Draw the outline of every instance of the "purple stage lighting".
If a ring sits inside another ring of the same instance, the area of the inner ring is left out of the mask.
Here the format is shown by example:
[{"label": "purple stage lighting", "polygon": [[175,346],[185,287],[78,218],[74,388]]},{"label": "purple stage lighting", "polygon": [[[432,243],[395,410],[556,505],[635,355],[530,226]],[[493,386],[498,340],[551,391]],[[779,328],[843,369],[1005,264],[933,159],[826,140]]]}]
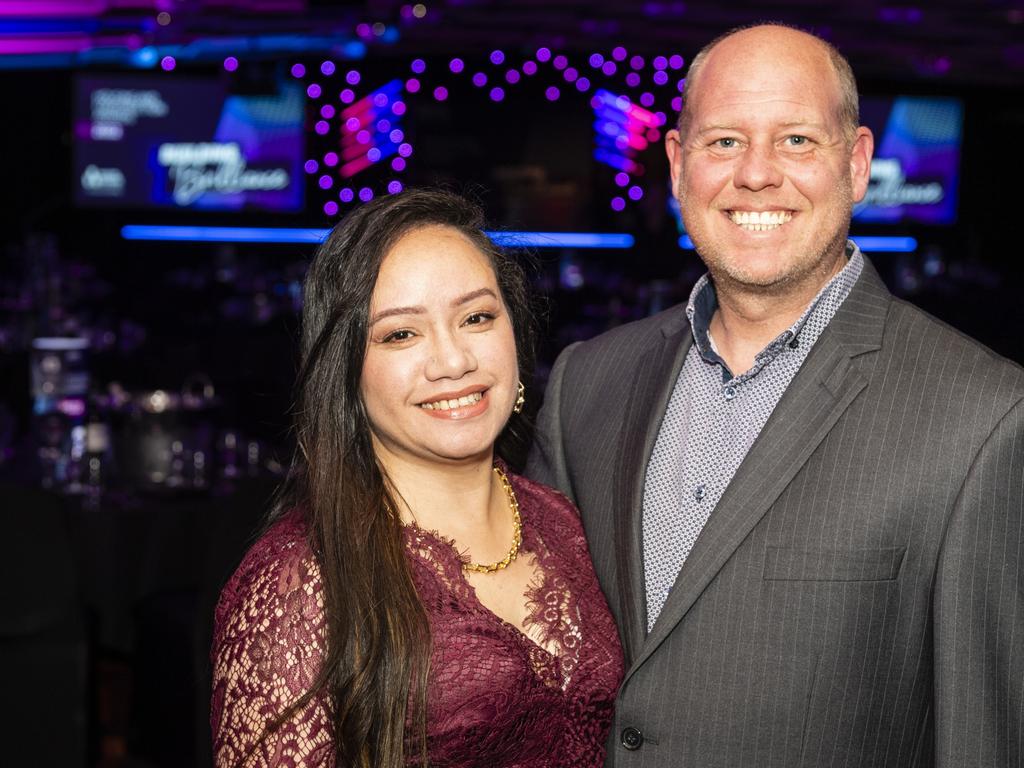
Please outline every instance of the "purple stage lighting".
[{"label": "purple stage lighting", "polygon": [[650,107],[654,105],[655,98],[651,92],[645,92],[641,94],[639,101],[645,107]]},{"label": "purple stage lighting", "polygon": [[401,143],[398,148],[398,153],[401,157],[406,158],[412,154],[413,150],[411,144],[407,143]]},{"label": "purple stage lighting", "polygon": [[417,93],[420,89],[421,85],[419,80],[415,78],[409,78],[405,83],[405,89],[410,93]]},{"label": "purple stage lighting", "polygon": [[421,74],[426,70],[426,66],[425,62],[421,59],[416,59],[411,62],[410,68],[413,72],[417,74]]},{"label": "purple stage lighting", "polygon": [[604,75],[608,76],[612,76],[616,73],[617,69],[615,62],[611,61],[607,61],[602,65],[601,69]]},{"label": "purple stage lighting", "polygon": [[381,92],[376,92],[372,100],[375,107],[382,108],[386,107],[389,102],[388,94]]},{"label": "purple stage lighting", "polygon": [[534,75],[537,71],[537,64],[531,60],[526,60],[522,65],[522,69],[525,74],[529,76]]},{"label": "purple stage lighting", "polygon": [[683,57],[677,54],[673,54],[669,59],[668,63],[670,68],[674,70],[677,70],[682,68],[684,64],[684,60]]},{"label": "purple stage lighting", "polygon": [[391,110],[394,115],[399,116],[403,115],[406,111],[406,104],[402,101],[396,101],[391,105]]},{"label": "purple stage lighting", "polygon": [[304,65],[300,63],[297,63],[292,66],[291,71],[292,76],[296,78],[300,78],[304,77],[306,71]]},{"label": "purple stage lighting", "polygon": [[350,89],[347,88],[342,90],[339,94],[339,99],[342,103],[349,104],[354,100],[354,92]]},{"label": "purple stage lighting", "polygon": [[165,71],[171,71],[175,69],[176,65],[176,60],[171,56],[166,56],[161,59],[160,64],[161,68]]},{"label": "purple stage lighting", "polygon": [[563,75],[566,81],[571,83],[575,81],[578,77],[578,73],[576,69],[571,66],[564,71]]},{"label": "purple stage lighting", "polygon": [[309,174],[316,173],[319,168],[319,165],[316,160],[310,159],[305,162],[304,166],[304,170]]},{"label": "purple stage lighting", "polygon": [[343,202],[347,203],[352,201],[355,196],[353,191],[351,188],[345,187],[340,190],[339,195],[339,199]]},{"label": "purple stage lighting", "polygon": [[514,69],[511,69],[506,72],[505,79],[510,84],[514,84],[518,83],[520,79],[520,75],[518,71]]},{"label": "purple stage lighting", "polygon": [[359,192],[359,199],[364,202],[368,202],[373,199],[374,195],[373,190],[368,187],[362,187]]},{"label": "purple stage lighting", "polygon": [[658,85],[661,86],[665,85],[668,81],[668,76],[666,72],[662,71],[656,71],[653,77],[654,82]]},{"label": "purple stage lighting", "polygon": [[612,58],[616,61],[622,62],[627,56],[627,51],[623,46],[618,46],[613,49],[612,54]]},{"label": "purple stage lighting", "polygon": [[320,86],[315,83],[311,83],[307,88],[307,94],[309,98],[314,99],[321,97],[322,90]]},{"label": "purple stage lighting", "polygon": [[615,175],[614,180],[616,185],[620,187],[624,187],[629,184],[630,178],[628,174],[624,172],[620,172]]},{"label": "purple stage lighting", "polygon": [[631,68],[635,70],[639,70],[643,68],[645,64],[643,57],[636,55],[631,58],[630,63]]},{"label": "purple stage lighting", "polygon": [[638,186],[635,185],[629,188],[628,193],[629,198],[634,201],[639,201],[643,196],[643,190]]},{"label": "purple stage lighting", "polygon": [[323,75],[328,76],[332,75],[336,70],[336,66],[333,61],[328,60],[321,63],[320,69]]},{"label": "purple stage lighting", "polygon": [[325,174],[321,175],[318,181],[320,188],[325,190],[330,189],[333,185],[333,178],[329,175]]},{"label": "purple stage lighting", "polygon": [[315,124],[314,129],[317,134],[322,135],[326,135],[329,130],[329,123],[324,120],[320,120]]},{"label": "purple stage lighting", "polygon": [[374,147],[369,149],[366,155],[367,159],[372,163],[378,162],[381,158],[381,151],[378,147]]},{"label": "purple stage lighting", "polygon": [[401,143],[404,139],[404,132],[400,129],[396,128],[390,132],[389,136],[389,140],[393,143],[397,144]]},{"label": "purple stage lighting", "polygon": [[339,161],[339,157],[337,153],[332,151],[326,153],[323,158],[325,165],[331,167],[335,167]]},{"label": "purple stage lighting", "polygon": [[596,68],[600,68],[604,62],[604,57],[599,53],[593,53],[589,58],[589,62],[591,67]]},{"label": "purple stage lighting", "polygon": [[626,77],[626,83],[631,87],[638,87],[641,81],[640,75],[635,72],[630,72]]},{"label": "purple stage lighting", "polygon": [[548,62],[551,58],[551,52],[548,48],[542,47],[537,50],[536,55],[537,60],[541,62]]},{"label": "purple stage lighting", "polygon": [[396,194],[402,191],[403,185],[398,180],[393,180],[388,184],[387,189],[390,194]]},{"label": "purple stage lighting", "polygon": [[589,79],[585,77],[581,77],[576,81],[575,85],[578,91],[582,92],[586,92],[590,87],[590,83]]},{"label": "purple stage lighting", "polygon": [[391,129],[391,121],[385,118],[381,118],[376,124],[376,128],[377,132],[382,133],[388,133]]},{"label": "purple stage lighting", "polygon": [[229,72],[233,72],[237,70],[239,63],[237,58],[233,56],[229,56],[223,60],[223,65],[224,69]]},{"label": "purple stage lighting", "polygon": [[487,82],[487,75],[481,72],[478,72],[473,75],[472,80],[473,84],[477,87],[483,87]]},{"label": "purple stage lighting", "polygon": [[557,55],[553,60],[553,66],[557,69],[561,70],[565,69],[568,64],[568,59],[563,55]]},{"label": "purple stage lighting", "polygon": [[677,112],[681,111],[682,107],[682,97],[677,96],[672,99],[671,104],[672,109]]},{"label": "purple stage lighting", "polygon": [[406,162],[404,158],[400,157],[396,157],[392,159],[391,166],[394,171],[399,172],[403,172],[406,166]]},{"label": "purple stage lighting", "polygon": [[491,89],[490,94],[491,101],[499,102],[503,100],[505,96],[504,90],[500,87],[495,87]]},{"label": "purple stage lighting", "polygon": [[616,196],[611,201],[611,207],[615,212],[620,212],[624,209],[626,204],[624,198]]},{"label": "purple stage lighting", "polygon": [[336,114],[334,106],[330,104],[326,104],[321,107],[320,112],[321,117],[328,120],[333,118]]},{"label": "purple stage lighting", "polygon": [[668,65],[668,61],[666,57],[658,55],[654,58],[652,63],[655,70],[661,71],[665,69]]},{"label": "purple stage lighting", "polygon": [[448,97],[448,91],[446,87],[442,86],[437,86],[434,90],[433,94],[435,99],[438,101],[445,101]]},{"label": "purple stage lighting", "polygon": [[359,72],[355,70],[350,70],[346,75],[346,82],[350,85],[356,85],[361,81],[361,76]]},{"label": "purple stage lighting", "polygon": [[339,209],[338,204],[333,201],[329,201],[324,204],[323,209],[325,213],[329,216],[334,216],[338,213]]},{"label": "purple stage lighting", "polygon": [[495,65],[501,65],[505,60],[505,54],[500,50],[494,50],[490,55],[490,61]]},{"label": "purple stage lighting", "polygon": [[558,88],[554,86],[550,86],[546,89],[545,94],[546,98],[550,101],[557,101],[560,96],[560,92]]}]

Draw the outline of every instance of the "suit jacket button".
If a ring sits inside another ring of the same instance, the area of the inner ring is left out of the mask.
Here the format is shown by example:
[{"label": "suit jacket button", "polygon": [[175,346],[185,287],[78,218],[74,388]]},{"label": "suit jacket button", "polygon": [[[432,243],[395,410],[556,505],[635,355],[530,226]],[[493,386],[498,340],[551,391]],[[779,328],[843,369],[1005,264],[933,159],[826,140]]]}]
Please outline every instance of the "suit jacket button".
[{"label": "suit jacket button", "polygon": [[629,725],[621,731],[621,742],[624,748],[631,751],[635,751],[642,746],[644,739],[642,732],[638,729]]}]

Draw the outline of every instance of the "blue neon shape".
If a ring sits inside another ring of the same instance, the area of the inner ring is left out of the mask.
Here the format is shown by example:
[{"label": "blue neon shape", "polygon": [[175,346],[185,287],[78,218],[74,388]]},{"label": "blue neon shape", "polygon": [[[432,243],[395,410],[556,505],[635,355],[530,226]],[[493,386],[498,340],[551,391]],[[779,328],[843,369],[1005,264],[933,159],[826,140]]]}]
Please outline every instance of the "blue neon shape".
[{"label": "blue neon shape", "polygon": [[[850,236],[863,252],[911,253],[916,251],[918,245],[916,239],[910,236]],[[694,250],[692,239],[688,235],[682,234],[678,241],[680,247],[687,250]]]},{"label": "blue neon shape", "polygon": [[[125,225],[120,232],[124,240],[196,242],[303,243],[321,243],[329,232],[327,228],[275,228],[152,225]],[[487,233],[495,243],[508,247],[526,247],[539,248],[554,247],[628,249],[634,245],[635,237],[626,233],[532,232],[514,232],[496,231]]]}]

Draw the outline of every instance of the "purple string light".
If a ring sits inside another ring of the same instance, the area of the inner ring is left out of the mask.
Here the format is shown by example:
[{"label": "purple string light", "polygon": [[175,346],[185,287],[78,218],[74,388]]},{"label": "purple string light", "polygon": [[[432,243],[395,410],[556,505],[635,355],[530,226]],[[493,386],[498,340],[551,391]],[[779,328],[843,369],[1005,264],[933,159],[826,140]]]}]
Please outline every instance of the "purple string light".
[{"label": "purple string light", "polygon": [[499,102],[503,100],[505,96],[504,90],[500,87],[495,87],[491,89],[491,90],[489,95],[492,101]]},{"label": "purple string light", "polygon": [[390,194],[397,194],[402,191],[403,185],[398,180],[393,180],[388,184],[387,189]]},{"label": "purple string light", "polygon": [[551,58],[551,52],[547,47],[542,47],[537,50],[536,55],[537,60],[543,63],[548,62]]},{"label": "purple string light", "polygon": [[347,187],[345,187],[340,190],[339,195],[339,199],[343,202],[347,203],[352,201],[355,195],[352,189]]},{"label": "purple string light", "polygon": [[625,200],[621,197],[617,196],[612,199],[610,204],[612,209],[617,212],[621,212],[625,207]]},{"label": "purple string light", "polygon": [[359,192],[359,199],[363,202],[368,202],[373,199],[374,195],[373,190],[368,187],[362,187]]},{"label": "purple string light", "polygon": [[161,59],[160,65],[163,70],[168,72],[174,70],[176,66],[176,60],[171,56],[166,56]]},{"label": "purple string light", "polygon": [[411,78],[406,81],[405,86],[406,91],[410,93],[417,93],[420,89],[421,85],[419,80],[415,78]]},{"label": "purple string light", "polygon": [[319,168],[319,165],[316,160],[310,159],[305,162],[304,166],[304,170],[309,174],[316,173]]},{"label": "purple string light", "polygon": [[472,77],[472,83],[477,87],[483,87],[487,82],[487,76],[482,72],[476,72]]},{"label": "purple string light", "polygon": [[333,201],[329,201],[324,204],[323,209],[325,213],[329,216],[333,216],[337,214],[339,210],[338,204]]},{"label": "purple string light", "polygon": [[361,81],[361,76],[359,72],[355,70],[350,70],[346,75],[346,82],[350,85],[356,85]]},{"label": "purple string light", "polygon": [[505,54],[500,50],[494,50],[490,55],[490,61],[495,65],[501,65],[505,60]]},{"label": "purple string light", "polygon": [[506,72],[505,79],[510,84],[514,84],[518,83],[520,79],[520,75],[518,71],[514,69],[511,69]]},{"label": "purple string light", "polygon": [[631,87],[638,87],[641,81],[640,75],[635,72],[630,72],[625,78],[627,85]]},{"label": "purple string light", "polygon": [[300,78],[304,77],[306,71],[305,66],[301,63],[297,63],[292,66],[291,71],[292,76],[296,78]]},{"label": "purple string light", "polygon": [[612,57],[615,61],[622,62],[628,56],[627,51],[623,46],[618,46],[613,49],[612,53]]},{"label": "purple string light", "polygon": [[224,59],[223,66],[225,70],[229,72],[233,72],[237,70],[238,66],[238,59],[233,56],[229,56]]},{"label": "purple string light", "polygon": [[321,63],[320,69],[323,75],[328,76],[332,75],[336,71],[336,67],[334,62],[328,60]]},{"label": "purple string light", "polygon": [[560,96],[560,92],[558,88],[554,86],[550,86],[545,90],[545,95],[548,100],[553,102],[558,100]]},{"label": "purple string light", "polygon": [[330,104],[325,104],[320,108],[320,113],[321,117],[328,120],[333,118],[336,113],[334,106]]},{"label": "purple string light", "polygon": [[464,68],[464,62],[459,58],[453,58],[449,64],[449,68],[451,72],[457,74],[462,72]]},{"label": "purple string light", "polygon": [[342,90],[339,94],[339,100],[343,103],[347,104],[351,103],[354,99],[354,92],[350,89],[347,88]]},{"label": "purple string light", "polygon": [[425,71],[426,67],[425,62],[421,59],[416,59],[411,62],[410,68],[412,72],[417,74],[421,74]]},{"label": "purple string light", "polygon": [[329,130],[329,123],[324,120],[320,120],[315,124],[314,129],[317,134],[322,135],[326,135]]},{"label": "purple string light", "polygon": [[311,83],[307,88],[307,93],[308,97],[312,99],[316,99],[321,96],[322,90],[320,86],[315,83]]},{"label": "purple string light", "polygon": [[333,178],[329,175],[325,174],[321,175],[318,181],[320,188],[325,190],[330,189],[333,185]]},{"label": "purple string light", "polygon": [[323,158],[325,165],[331,167],[335,167],[339,161],[339,157],[337,153],[332,151],[326,153]]},{"label": "purple string light", "polygon": [[556,69],[561,70],[565,69],[568,64],[568,59],[563,55],[557,55],[553,60],[553,65]]}]

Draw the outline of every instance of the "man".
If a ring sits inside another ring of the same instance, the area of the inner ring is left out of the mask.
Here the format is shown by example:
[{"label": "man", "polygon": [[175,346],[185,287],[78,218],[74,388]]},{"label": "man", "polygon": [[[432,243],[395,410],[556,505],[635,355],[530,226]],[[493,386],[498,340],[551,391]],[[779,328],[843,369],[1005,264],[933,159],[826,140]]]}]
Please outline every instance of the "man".
[{"label": "man", "polygon": [[609,744],[608,765],[753,768],[819,766],[1022,766],[1024,745],[1024,370],[889,294],[870,264],[846,238],[853,204],[866,194],[873,146],[871,131],[858,125],[856,87],[847,62],[823,40],[785,26],[763,25],[734,31],[705,49],[692,63],[679,127],[666,136],[672,179],[688,232],[710,273],[694,287],[689,303],[566,349],[553,369],[528,474],[563,489],[580,506],[599,578],[619,625],[628,663]]}]

